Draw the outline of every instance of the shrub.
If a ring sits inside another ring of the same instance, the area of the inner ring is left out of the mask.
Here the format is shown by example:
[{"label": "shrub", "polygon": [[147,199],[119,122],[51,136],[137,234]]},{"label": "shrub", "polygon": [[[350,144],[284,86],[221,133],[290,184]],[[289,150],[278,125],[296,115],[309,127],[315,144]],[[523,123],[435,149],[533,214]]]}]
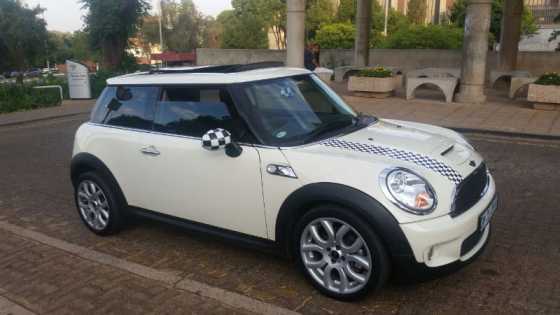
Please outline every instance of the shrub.
[{"label": "shrub", "polygon": [[383,78],[392,77],[393,75],[392,71],[383,67],[379,66],[378,66],[374,68],[363,69],[356,74],[356,76],[361,77],[366,77]]},{"label": "shrub", "polygon": [[557,72],[553,72],[551,73],[546,73],[540,77],[539,78],[535,83],[535,84],[544,85],[553,85],[560,86],[560,76]]},{"label": "shrub", "polygon": [[462,47],[463,37],[463,29],[452,26],[429,25],[425,26],[421,25],[411,25],[401,28],[389,36],[386,40],[382,42],[380,48],[400,49],[458,49]]},{"label": "shrub", "polygon": [[37,84],[30,85],[32,84],[4,84],[0,86],[0,113],[5,113],[29,110],[46,107],[51,107],[60,105],[60,97],[58,89],[36,89],[32,88]]},{"label": "shrub", "polygon": [[320,29],[316,32],[315,41],[317,43],[321,46],[322,49],[333,49],[338,48],[351,49],[354,44],[355,28],[353,24],[347,23],[336,23],[332,24],[328,24],[322,25]]}]

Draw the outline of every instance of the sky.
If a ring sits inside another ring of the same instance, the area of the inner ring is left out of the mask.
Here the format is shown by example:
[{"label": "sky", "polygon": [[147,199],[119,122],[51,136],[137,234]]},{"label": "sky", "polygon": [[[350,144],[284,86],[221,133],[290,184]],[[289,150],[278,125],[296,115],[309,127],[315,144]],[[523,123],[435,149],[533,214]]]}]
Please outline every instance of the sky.
[{"label": "sky", "polygon": [[[47,27],[50,30],[69,32],[81,29],[83,25],[82,17],[84,13],[81,9],[81,5],[78,0],[24,0],[29,6],[33,7],[39,4],[39,5],[48,10],[43,14],[48,24]],[[216,16],[224,10],[231,9],[231,0],[193,0],[198,9],[205,15]],[[154,8],[157,8],[157,0],[151,0]]]}]

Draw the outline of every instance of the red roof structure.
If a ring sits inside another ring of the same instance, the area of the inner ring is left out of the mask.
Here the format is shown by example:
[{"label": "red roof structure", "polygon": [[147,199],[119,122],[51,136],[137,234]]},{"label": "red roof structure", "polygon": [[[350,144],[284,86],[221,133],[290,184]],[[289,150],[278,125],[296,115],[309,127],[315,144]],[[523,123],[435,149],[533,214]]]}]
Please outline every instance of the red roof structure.
[{"label": "red roof structure", "polygon": [[194,52],[183,53],[177,52],[167,51],[169,52],[165,52],[157,54],[152,54],[151,57],[152,60],[160,60],[164,62],[186,62],[195,63],[196,61],[196,53]]}]

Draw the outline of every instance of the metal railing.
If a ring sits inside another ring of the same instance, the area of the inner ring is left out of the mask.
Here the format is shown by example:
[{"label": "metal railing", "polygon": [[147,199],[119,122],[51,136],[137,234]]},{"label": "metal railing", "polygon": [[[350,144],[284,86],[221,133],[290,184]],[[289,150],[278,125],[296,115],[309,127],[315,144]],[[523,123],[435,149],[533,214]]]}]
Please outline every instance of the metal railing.
[{"label": "metal railing", "polygon": [[60,95],[60,100],[63,101],[64,99],[63,89],[62,86],[58,85],[51,85],[47,86],[36,86],[32,88],[37,89],[51,89],[55,88],[59,89]]}]

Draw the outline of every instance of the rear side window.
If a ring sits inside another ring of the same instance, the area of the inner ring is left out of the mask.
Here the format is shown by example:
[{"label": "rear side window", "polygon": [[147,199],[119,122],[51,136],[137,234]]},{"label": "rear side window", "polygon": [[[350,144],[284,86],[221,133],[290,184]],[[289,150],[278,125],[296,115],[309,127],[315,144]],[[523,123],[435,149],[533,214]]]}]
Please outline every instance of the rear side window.
[{"label": "rear side window", "polygon": [[220,88],[178,87],[173,87],[169,88],[163,88],[161,97],[155,119],[154,130],[167,133],[196,137],[200,137],[209,130],[219,128],[225,129],[229,131],[235,136],[239,134],[240,122],[235,112],[232,100],[227,90]]},{"label": "rear side window", "polygon": [[155,104],[159,95],[159,89],[156,87],[132,87],[121,86],[117,87],[110,87],[106,88],[100,97],[96,106],[92,114],[92,122],[124,127],[138,129],[151,130],[153,121]]}]

